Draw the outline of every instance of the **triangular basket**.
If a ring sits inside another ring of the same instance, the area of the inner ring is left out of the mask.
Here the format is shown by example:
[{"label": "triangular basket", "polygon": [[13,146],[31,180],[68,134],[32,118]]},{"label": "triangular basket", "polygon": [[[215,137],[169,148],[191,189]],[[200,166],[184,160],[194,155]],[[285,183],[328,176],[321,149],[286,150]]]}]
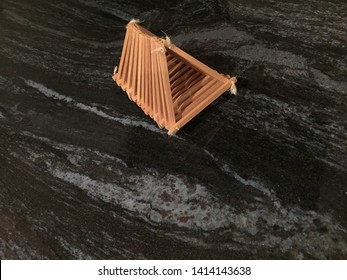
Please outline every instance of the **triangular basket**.
[{"label": "triangular basket", "polygon": [[131,21],[127,26],[125,38],[118,71],[114,73],[113,79],[143,111],[156,121],[159,127],[167,129],[169,134],[174,134],[222,94],[232,87],[235,87],[236,78],[232,78],[221,74],[202,63],[177,47],[167,39],[163,39],[156,36],[135,22]]}]

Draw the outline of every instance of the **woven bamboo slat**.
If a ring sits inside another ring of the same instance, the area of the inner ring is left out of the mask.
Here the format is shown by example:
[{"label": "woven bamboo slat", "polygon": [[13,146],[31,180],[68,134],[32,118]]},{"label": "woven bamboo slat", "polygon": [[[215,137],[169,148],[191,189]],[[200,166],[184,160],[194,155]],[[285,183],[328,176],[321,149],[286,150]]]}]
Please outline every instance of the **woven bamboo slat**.
[{"label": "woven bamboo slat", "polygon": [[133,101],[162,128],[167,129],[169,134],[174,134],[227,90],[231,88],[234,93],[236,93],[235,83],[237,78],[222,75],[188,54],[173,44],[168,40],[156,36],[132,20],[127,26],[125,38],[118,71],[114,73],[113,80],[127,93],[129,98]]}]

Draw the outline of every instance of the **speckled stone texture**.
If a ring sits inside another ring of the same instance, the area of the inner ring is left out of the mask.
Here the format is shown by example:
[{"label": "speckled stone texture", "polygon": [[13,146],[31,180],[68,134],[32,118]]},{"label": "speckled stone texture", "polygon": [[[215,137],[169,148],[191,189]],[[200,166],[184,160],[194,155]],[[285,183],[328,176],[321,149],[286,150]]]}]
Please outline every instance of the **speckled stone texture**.
[{"label": "speckled stone texture", "polygon": [[[26,1],[3,0],[0,5],[0,259],[269,259],[347,259],[347,253],[347,138],[347,5],[345,1],[249,1],[114,1],[98,0]],[[238,77],[238,95],[225,94],[195,118],[174,137],[169,137],[116,86],[111,78],[114,68],[119,62],[126,24],[132,17],[145,20],[142,25],[158,35],[164,30],[176,45],[219,72]]]}]

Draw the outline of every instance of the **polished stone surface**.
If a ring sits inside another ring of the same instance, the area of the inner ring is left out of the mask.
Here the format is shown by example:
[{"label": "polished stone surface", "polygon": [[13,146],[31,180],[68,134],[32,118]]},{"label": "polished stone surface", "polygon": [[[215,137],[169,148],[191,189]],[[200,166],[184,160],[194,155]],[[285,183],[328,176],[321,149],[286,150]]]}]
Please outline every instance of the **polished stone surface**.
[{"label": "polished stone surface", "polygon": [[[280,1],[213,1],[209,0],[181,1],[129,1],[81,0],[45,1],[5,0],[0,3],[0,253],[1,259],[127,259],[131,258],[164,259],[204,258],[245,259],[253,258],[300,259],[346,259],[347,255],[347,35],[347,2],[334,0]],[[144,19],[143,26],[158,34],[167,33],[175,44],[218,71],[238,77],[238,95],[225,94],[205,110],[174,137],[169,137],[120,90],[111,79],[114,66],[118,65],[127,21],[133,18]]]}]

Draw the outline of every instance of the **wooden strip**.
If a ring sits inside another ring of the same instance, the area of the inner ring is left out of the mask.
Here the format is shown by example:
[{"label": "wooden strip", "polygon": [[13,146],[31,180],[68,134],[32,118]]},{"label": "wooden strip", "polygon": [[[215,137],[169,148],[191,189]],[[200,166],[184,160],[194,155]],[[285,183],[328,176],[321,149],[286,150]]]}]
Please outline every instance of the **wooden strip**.
[{"label": "wooden strip", "polygon": [[176,82],[174,81],[178,79],[188,71],[192,68],[191,67],[187,65],[186,65],[178,71],[171,77],[170,78],[170,83],[174,84],[172,83]]},{"label": "wooden strip", "polygon": [[184,115],[185,111],[189,111],[194,106],[200,102],[201,102],[207,98],[211,95],[213,95],[216,89],[220,87],[221,85],[220,81],[213,79],[210,83],[204,86],[200,91],[195,93],[189,100],[189,102],[182,102],[179,106],[179,111],[181,111],[181,114]]},{"label": "wooden strip", "polygon": [[219,80],[224,83],[229,83],[230,85],[229,79],[222,75],[217,72],[198,60],[188,54],[179,48],[174,45],[172,45],[172,46],[169,50],[168,48],[168,52],[174,56],[175,56],[181,61],[189,65],[197,70],[218,80]]},{"label": "wooden strip", "polygon": [[168,61],[174,58],[170,53],[166,52],[166,60]]},{"label": "wooden strip", "polygon": [[161,68],[158,70],[161,72],[163,79],[163,90],[165,103],[166,117],[167,122],[166,127],[169,130],[175,129],[176,119],[175,121],[175,116],[172,99],[171,88],[169,78],[167,61],[163,59],[162,58]]},{"label": "wooden strip", "polygon": [[[209,89],[216,81],[216,80],[210,77],[206,77],[206,78],[203,85],[198,88],[200,89],[196,90],[188,90],[183,94],[176,99],[175,102],[177,105],[177,109],[180,110],[180,109],[184,103],[188,102],[189,103],[193,102],[197,97],[205,91]],[[176,112],[176,116],[178,116],[178,112]]]},{"label": "wooden strip", "polygon": [[[126,77],[127,70],[129,66],[128,63],[126,63],[124,62],[121,72],[119,72],[118,79],[118,84],[123,88],[126,83],[125,79]],[[124,61],[126,61],[128,54],[129,56],[130,49],[129,51],[129,46],[131,43],[131,35],[127,30],[128,38],[127,43],[128,47],[124,50]],[[122,55],[123,57],[123,54]]]},{"label": "wooden strip", "polygon": [[188,97],[196,92],[207,83],[211,80],[213,80],[213,78],[209,76],[204,76],[200,81],[192,86],[188,89],[181,95],[180,96],[176,95],[175,98],[173,98],[174,103],[177,102],[177,98],[184,99],[185,97],[189,98]]},{"label": "wooden strip", "polygon": [[133,101],[137,102],[137,82],[139,78],[138,74],[139,56],[140,38],[140,34],[137,32],[135,32],[134,37],[135,35],[133,54],[133,59],[131,79],[129,90],[129,91],[132,96]]},{"label": "wooden strip", "polygon": [[141,33],[139,37],[140,39],[139,58],[138,77],[138,86],[137,84],[138,92],[138,102],[137,100],[138,105],[142,108],[143,107],[144,99],[144,75],[145,71],[144,69],[146,52],[145,54],[145,47],[146,43],[145,38]]},{"label": "wooden strip", "polygon": [[177,62],[173,67],[169,69],[169,77],[171,77],[178,71],[186,65],[183,62],[179,61],[177,61]]},{"label": "wooden strip", "polygon": [[174,99],[177,94],[181,94],[184,93],[180,91],[184,90],[182,91],[187,90],[193,86],[195,84],[204,78],[205,76],[199,72],[195,72],[192,76],[188,77],[186,81],[183,83],[175,85],[171,85],[172,93],[172,98]]},{"label": "wooden strip", "polygon": [[222,84],[219,88],[215,89],[214,94],[209,95],[206,99],[201,102],[197,104],[193,104],[196,106],[189,111],[187,107],[184,114],[184,115],[177,123],[177,127],[180,128],[182,127],[198,114],[215,100],[226,91],[229,87],[230,86],[226,84]]},{"label": "wooden strip", "polygon": [[151,39],[151,47],[150,51],[151,61],[151,69],[152,75],[151,73],[152,86],[152,90],[150,93],[150,99],[151,101],[150,106],[152,109],[152,117],[156,122],[157,120],[158,109],[157,102],[157,91],[158,93],[156,77],[157,72],[156,71],[155,60],[155,56],[156,54],[154,53],[157,46],[155,43],[155,41],[152,37]]},{"label": "wooden strip", "polygon": [[145,105],[147,109],[147,114],[150,114],[151,116],[151,111],[152,109],[150,99],[151,99],[152,85],[151,86],[152,82],[151,77],[152,77],[151,66],[151,38],[148,38],[147,36],[146,41],[146,70],[145,74],[146,88],[145,101]]},{"label": "wooden strip", "polygon": [[126,91],[128,95],[128,96],[132,101],[132,98],[131,91],[132,93],[131,86],[130,82],[131,84],[132,70],[133,70],[132,68],[134,57],[134,48],[136,36],[135,32],[133,32],[132,26],[131,24],[128,28],[129,28],[129,31],[131,31],[131,39],[130,43],[129,56],[128,56],[126,61],[128,61],[128,67],[126,76],[124,77],[125,85],[127,89]]},{"label": "wooden strip", "polygon": [[146,78],[147,88],[146,101],[146,105],[148,109],[148,113],[149,115],[152,110],[151,100],[152,92],[152,81],[151,76],[152,78],[151,63],[151,38],[147,38],[146,47],[147,45],[146,52],[147,52],[146,57],[147,62],[146,69],[146,74],[147,74]]},{"label": "wooden strip", "polygon": [[[160,127],[165,127],[167,123],[167,113],[166,109],[165,96],[163,82],[163,74],[161,71],[161,59],[166,54],[160,53],[162,52],[157,52],[156,56],[157,66],[157,73],[158,93],[157,97],[158,103],[158,108],[159,106],[158,113],[158,122]],[[165,65],[166,63],[166,58],[165,60]]]},{"label": "wooden strip", "polygon": [[173,57],[169,59],[167,59],[167,63],[169,71],[176,65],[180,62],[174,57]]},{"label": "wooden strip", "polygon": [[187,79],[196,72],[196,70],[192,68],[190,68],[189,66],[188,71],[182,71],[181,75],[175,80],[171,82],[172,89],[180,85],[184,85],[187,84]]},{"label": "wooden strip", "polygon": [[118,66],[118,73],[116,74],[116,78],[120,84],[122,82],[124,73],[124,68],[126,68],[127,64],[126,62],[125,64],[125,59],[126,55],[129,50],[128,51],[129,39],[130,41],[129,36],[130,36],[128,30],[126,30],[125,37],[123,45],[123,49],[122,50],[120,62]]},{"label": "wooden strip", "polygon": [[136,30],[136,32],[140,32],[149,37],[156,38],[158,40],[159,38],[154,34],[148,30],[139,25],[135,23],[132,23],[134,27]]}]

